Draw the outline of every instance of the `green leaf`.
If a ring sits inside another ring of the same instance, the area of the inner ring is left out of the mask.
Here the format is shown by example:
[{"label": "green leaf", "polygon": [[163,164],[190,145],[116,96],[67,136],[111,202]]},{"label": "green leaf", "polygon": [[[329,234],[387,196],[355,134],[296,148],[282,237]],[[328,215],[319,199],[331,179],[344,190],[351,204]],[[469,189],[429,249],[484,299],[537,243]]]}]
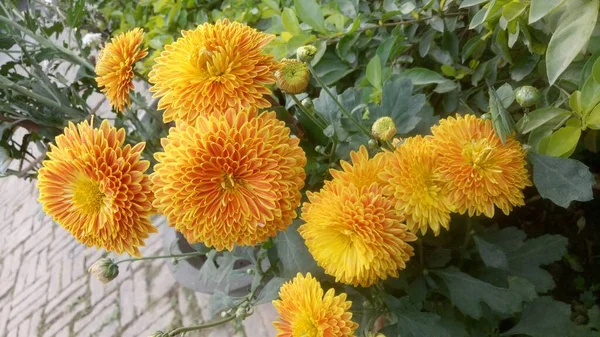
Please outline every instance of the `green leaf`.
[{"label": "green leaf", "polygon": [[506,270],[508,269],[508,261],[506,256],[503,250],[499,247],[493,244],[486,241],[478,236],[474,236],[474,240],[479,253],[484,263],[488,266],[494,268]]},{"label": "green leaf", "polygon": [[0,50],[9,50],[15,43],[15,41],[12,37],[8,36],[0,36]]},{"label": "green leaf", "polygon": [[290,225],[287,230],[278,234],[277,239],[277,249],[278,255],[283,267],[282,277],[290,278],[295,277],[298,272],[305,273],[311,272],[315,277],[323,274],[323,270],[318,266],[305,245],[304,240],[297,231],[299,226],[300,221],[296,220],[293,225]]},{"label": "green leaf", "polygon": [[279,7],[278,2],[280,1],[268,0],[262,0],[260,1],[268,7],[276,11],[279,11]]},{"label": "green leaf", "polygon": [[572,115],[571,111],[566,110],[554,107],[550,107],[546,108],[538,109],[524,115],[521,120],[517,123],[517,129],[521,134],[526,134],[544,125],[548,125],[554,128],[562,121]]},{"label": "green leaf", "polygon": [[598,15],[600,0],[591,0],[582,3],[578,8],[573,9],[569,15],[561,20],[561,22],[550,40],[546,54],[546,65],[549,82],[551,86],[565,70],[588,42],[596,24]]},{"label": "green leaf", "polygon": [[402,76],[409,78],[412,81],[413,85],[426,85],[436,83],[434,84],[439,84],[449,80],[444,77],[435,71],[424,68],[420,68],[412,68],[402,73]]},{"label": "green leaf", "polygon": [[461,3],[459,8],[464,8],[469,7],[482,3],[489,1],[490,0],[466,0]]},{"label": "green leaf", "polygon": [[556,8],[556,7],[565,0],[531,0],[531,3],[529,15],[529,24],[532,24],[537,21],[541,19],[549,13],[552,9]]},{"label": "green leaf", "polygon": [[282,20],[284,28],[293,35],[298,35],[302,33],[299,22],[294,11],[290,8],[285,8],[283,9],[282,16]]},{"label": "green leaf", "polygon": [[596,59],[597,60],[593,63],[592,74],[592,75],[594,79],[597,83],[600,83],[600,57]]},{"label": "green leaf", "polygon": [[579,127],[565,126],[554,132],[550,138],[547,149],[544,154],[551,156],[558,157],[564,156],[568,157],[576,147],[579,140],[581,136],[581,128]]},{"label": "green leaf", "polygon": [[375,88],[380,89],[382,88],[382,68],[381,61],[377,53],[370,61],[367,66],[366,71],[366,76],[369,81]]},{"label": "green leaf", "polygon": [[407,78],[403,77],[401,78],[393,78],[385,82],[382,91],[382,98],[381,105],[372,109],[372,115],[373,122],[377,117],[389,116],[394,120],[398,134],[407,134],[415,128],[421,119],[418,114],[425,104],[426,98],[424,94],[412,95],[413,83]]},{"label": "green leaf", "polygon": [[503,102],[496,91],[493,88],[489,88],[489,100],[490,112],[492,120],[492,124],[495,132],[499,137],[503,143],[506,141],[506,137],[512,133],[515,127],[515,123],[511,116],[506,109],[503,104]]},{"label": "green leaf", "polygon": [[581,98],[581,92],[577,90],[573,92],[569,98],[569,105],[572,110],[580,115],[583,114],[583,106]]},{"label": "green leaf", "polygon": [[215,290],[209,301],[211,317],[218,317],[218,314],[229,309],[234,307],[236,301],[239,301],[239,298],[235,297],[231,297],[219,290]]},{"label": "green leaf", "polygon": [[554,288],[555,285],[552,276],[545,270],[540,267],[552,263],[561,259],[566,252],[566,247],[569,241],[565,237],[558,235],[551,235],[547,234],[536,238],[527,240],[524,244],[514,251],[507,253],[509,268],[511,274],[525,279],[532,283],[538,293],[544,293]]},{"label": "green leaf", "polygon": [[505,20],[509,22],[515,19],[521,15],[525,10],[527,8],[527,4],[519,2],[511,2],[509,3],[503,7],[502,11],[502,15],[505,19]]},{"label": "green leaf", "polygon": [[322,33],[327,33],[323,13],[319,4],[314,0],[294,0],[294,5],[298,16],[302,21],[302,22],[306,23],[318,31]]},{"label": "green leaf", "polygon": [[452,303],[463,313],[473,318],[478,319],[483,316],[483,312],[482,303],[486,303],[489,308],[498,313],[506,315],[512,314],[520,310],[522,300],[519,294],[508,289],[497,287],[482,281],[462,272],[455,267],[450,267],[443,270],[435,270],[429,271],[437,276],[444,282],[448,289]]},{"label": "green leaf", "polygon": [[580,99],[581,105],[581,112],[584,114],[590,112],[600,101],[600,85],[593,77],[589,77],[584,84],[581,90],[581,95]]},{"label": "green leaf", "polygon": [[585,116],[584,121],[586,124],[586,126],[593,126],[594,129],[596,125],[600,124],[600,104],[598,104],[590,113]]},{"label": "green leaf", "polygon": [[556,301],[549,297],[541,297],[536,299],[526,306],[517,325],[500,335],[502,336],[525,335],[535,337],[563,337],[568,335],[571,322],[570,320],[571,308],[568,304]]},{"label": "green leaf", "polygon": [[576,160],[563,158],[559,158],[541,155],[530,152],[529,157],[533,165],[533,177],[534,183],[542,197],[551,200],[556,204],[562,207],[567,208],[572,201],[588,201],[593,199],[593,194],[592,187],[596,182],[588,167]]},{"label": "green leaf", "polygon": [[440,317],[436,314],[420,311],[419,307],[411,303],[408,295],[399,299],[388,295],[385,298],[386,303],[396,317],[397,321],[395,333],[389,336],[416,337],[420,337],[424,336],[431,337],[451,337],[450,333],[448,333],[440,323]]},{"label": "green leaf", "polygon": [[496,36],[496,43],[502,55],[502,56],[508,63],[513,64],[513,62],[512,58],[510,54],[510,50],[508,46],[508,42],[507,33],[505,30],[499,29]]},{"label": "green leaf", "polygon": [[270,303],[272,301],[278,298],[278,294],[281,287],[287,280],[287,279],[279,277],[275,277],[270,280],[260,292],[257,298],[256,304]]}]

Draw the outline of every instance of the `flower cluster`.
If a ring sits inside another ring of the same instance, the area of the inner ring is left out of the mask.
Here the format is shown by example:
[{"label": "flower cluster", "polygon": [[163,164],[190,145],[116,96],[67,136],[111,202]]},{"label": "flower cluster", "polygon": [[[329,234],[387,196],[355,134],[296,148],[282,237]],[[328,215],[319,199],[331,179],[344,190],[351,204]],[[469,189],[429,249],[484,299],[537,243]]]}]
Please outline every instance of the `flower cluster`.
[{"label": "flower cluster", "polygon": [[497,206],[507,215],[514,206],[524,205],[523,189],[531,184],[526,166],[525,152],[517,141],[509,137],[504,144],[495,133],[490,120],[486,120],[470,115],[446,118],[440,121],[439,125],[432,127],[432,136],[418,136],[404,140],[393,152],[386,153],[387,162],[379,176],[384,186],[384,194],[393,198],[397,212],[405,216],[407,224],[413,232],[420,231],[423,235],[430,229],[438,236],[441,227],[448,229],[451,212],[466,213],[470,216],[482,214],[492,218]]}]

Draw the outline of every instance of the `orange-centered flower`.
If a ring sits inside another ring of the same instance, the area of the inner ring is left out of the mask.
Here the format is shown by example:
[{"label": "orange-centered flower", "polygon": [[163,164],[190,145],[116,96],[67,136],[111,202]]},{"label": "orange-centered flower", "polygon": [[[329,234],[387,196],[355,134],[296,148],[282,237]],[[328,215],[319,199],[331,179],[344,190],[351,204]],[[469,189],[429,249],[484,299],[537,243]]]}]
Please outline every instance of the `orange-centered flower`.
[{"label": "orange-centered flower", "polygon": [[383,195],[383,188],[377,182],[377,175],[383,167],[373,168],[372,163],[382,163],[378,156],[370,160],[364,146],[360,151],[351,153],[353,165],[342,162],[343,171],[332,171],[334,179],[325,183],[325,187],[318,193],[307,192],[309,202],[303,204],[302,217],[305,222],[299,229],[299,233],[304,238],[309,251],[319,265],[324,268],[326,273],[335,277],[338,282],[367,287],[390,276],[398,277],[398,270],[406,268],[406,263],[413,254],[413,249],[407,242],[416,241],[416,236],[408,231],[407,226],[403,224],[403,218],[395,212],[393,201]]},{"label": "orange-centered flower", "polygon": [[451,117],[441,120],[439,125],[432,127],[434,145],[437,149],[440,178],[444,183],[444,189],[442,193],[447,195],[450,201],[461,214],[468,212],[469,216],[484,214],[489,217],[493,217],[495,206],[499,207],[505,214],[509,214],[513,207],[523,205],[524,201],[523,189],[531,184],[526,166],[526,155],[520,143],[509,137],[504,145],[495,133],[490,120],[484,120],[471,115]]},{"label": "orange-centered flower", "polygon": [[224,114],[200,118],[193,123],[180,122],[163,141],[164,152],[157,153],[155,157],[159,161],[152,176],[156,198],[153,205],[167,216],[169,223],[184,235],[189,242],[202,242],[219,250],[232,249],[234,245],[254,245],[276,235],[277,231],[286,229],[296,216],[295,210],[299,205],[301,196],[300,191],[304,186],[306,158],[297,138],[290,138],[290,131],[283,122],[276,119],[274,111],[257,115],[255,110],[243,110],[236,112],[231,109]]},{"label": "orange-centered flower", "polygon": [[436,162],[438,155],[430,137],[417,136],[408,139],[393,152],[386,153],[387,161],[378,177],[383,181],[384,193],[392,198],[398,214],[405,217],[407,225],[414,234],[419,231],[424,235],[430,227],[436,236],[440,233],[440,227],[449,228],[450,213],[453,208],[448,199],[442,192],[442,183],[439,179],[439,175]]},{"label": "orange-centered flower", "polygon": [[51,145],[51,149],[38,174],[39,199],[45,212],[75,237],[79,241],[89,246],[96,246],[121,254],[125,252],[135,256],[140,256],[138,246],[142,246],[149,233],[156,232],[149,219],[152,208],[151,203],[152,196],[149,178],[145,173],[149,166],[149,162],[139,159],[145,143],[140,143],[135,146],[123,145],[125,137],[125,130],[111,127],[105,119],[99,129],[94,129],[91,124],[85,121],[76,126],[72,123],[64,130],[64,134],[56,137],[56,145]]},{"label": "orange-centered flower", "polygon": [[134,75],[134,67],[135,63],[147,55],[147,50],[140,47],[143,41],[143,30],[140,28],[134,28],[133,30],[120,34],[112,39],[99,53],[96,68],[96,82],[108,99],[112,107],[119,112],[123,112],[126,107],[130,106],[130,90],[134,89],[133,81]]},{"label": "orange-centered flower", "polygon": [[347,337],[354,336],[354,331],[358,328],[358,324],[352,321],[352,314],[349,310],[352,305],[352,301],[346,301],[346,293],[335,296],[335,289],[329,289],[325,294],[319,282],[308,273],[305,277],[299,272],[296,277],[282,286],[279,291],[280,300],[272,301],[279,314],[278,320],[273,323],[278,332],[277,337]]},{"label": "orange-centered flower", "polygon": [[149,79],[154,85],[151,89],[155,97],[160,97],[158,108],[165,109],[163,121],[182,120],[191,122],[201,115],[221,114],[231,108],[238,110],[242,108],[267,108],[271,105],[263,96],[271,93],[265,86],[275,82],[274,72],[281,66],[270,55],[264,54],[262,48],[272,40],[275,36],[265,34],[247,26],[236,22],[230,22],[225,19],[212,24],[202,24],[194,30],[182,31],[182,37],[171,44],[166,46],[160,57],[156,58],[156,63],[150,73]]}]

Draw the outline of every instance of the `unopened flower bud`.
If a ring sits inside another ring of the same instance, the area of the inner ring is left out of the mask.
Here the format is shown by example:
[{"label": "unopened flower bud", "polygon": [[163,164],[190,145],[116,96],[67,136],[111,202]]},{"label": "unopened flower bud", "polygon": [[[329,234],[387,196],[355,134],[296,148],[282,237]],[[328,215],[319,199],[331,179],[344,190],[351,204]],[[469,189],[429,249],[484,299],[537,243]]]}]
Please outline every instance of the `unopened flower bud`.
[{"label": "unopened flower bud", "polygon": [[227,312],[223,311],[222,311],[220,315],[223,319],[224,318],[228,315]]},{"label": "unopened flower bud", "polygon": [[292,94],[298,94],[303,92],[306,88],[310,80],[310,73],[306,63],[292,59],[283,59],[281,62],[282,68],[275,73],[278,87],[285,92]]},{"label": "unopened flower bud", "polygon": [[376,138],[383,141],[387,141],[392,139],[396,134],[397,130],[393,120],[391,117],[381,117],[375,121],[372,127],[372,135]]},{"label": "unopened flower bud", "polygon": [[374,149],[376,149],[378,147],[378,143],[377,141],[373,139],[369,139],[368,144],[369,148]]},{"label": "unopened flower bud", "polygon": [[95,275],[98,280],[105,284],[111,281],[117,277],[119,273],[118,265],[114,263],[112,259],[106,258],[101,258],[90,266],[88,270],[91,274]]},{"label": "unopened flower bud", "polygon": [[489,113],[486,113],[482,114],[480,118],[484,120],[488,120],[491,119],[491,114]]},{"label": "unopened flower bud", "polygon": [[524,86],[517,89],[515,96],[517,102],[521,107],[525,108],[530,107],[534,105],[539,101],[540,97],[540,93],[538,89],[532,86]]},{"label": "unopened flower bud", "polygon": [[303,62],[311,62],[314,58],[318,50],[315,46],[310,45],[306,45],[306,46],[299,47],[296,52],[297,59]]}]

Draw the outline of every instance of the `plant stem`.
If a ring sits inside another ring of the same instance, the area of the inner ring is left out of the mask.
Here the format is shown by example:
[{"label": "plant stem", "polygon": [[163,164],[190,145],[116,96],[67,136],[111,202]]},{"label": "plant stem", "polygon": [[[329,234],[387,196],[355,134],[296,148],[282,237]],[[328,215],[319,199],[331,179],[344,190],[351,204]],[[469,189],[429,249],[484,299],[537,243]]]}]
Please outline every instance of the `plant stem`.
[{"label": "plant stem", "polygon": [[314,117],[312,113],[305,108],[298,99],[295,94],[290,94],[293,100],[301,111],[314,123],[323,130],[327,127],[321,124],[323,123]]},{"label": "plant stem", "polygon": [[226,323],[234,319],[235,319],[235,315],[233,315],[216,321],[201,325],[186,327],[177,328],[177,329],[170,331],[172,332],[167,333],[167,336],[172,337],[182,333],[210,328],[213,327]]},{"label": "plant stem", "polygon": [[469,243],[471,238],[472,222],[472,218],[468,215],[466,225],[465,234],[461,250],[460,264],[461,268],[464,263],[465,258],[467,254],[467,247]]},{"label": "plant stem", "polygon": [[155,256],[136,258],[132,258],[121,260],[114,262],[114,264],[119,264],[125,262],[129,262],[147,260],[164,259],[171,258],[190,257],[202,255],[206,254],[202,252],[190,252],[192,253],[175,254],[171,255],[159,256]]},{"label": "plant stem", "polygon": [[333,100],[338,106],[344,114],[348,118],[357,126],[359,130],[363,132],[368,138],[372,138],[371,134],[363,124],[356,120],[346,108],[340,103],[338,99],[329,89],[316,73],[311,65],[307,63],[309,69],[316,81],[320,84],[322,88]]}]

